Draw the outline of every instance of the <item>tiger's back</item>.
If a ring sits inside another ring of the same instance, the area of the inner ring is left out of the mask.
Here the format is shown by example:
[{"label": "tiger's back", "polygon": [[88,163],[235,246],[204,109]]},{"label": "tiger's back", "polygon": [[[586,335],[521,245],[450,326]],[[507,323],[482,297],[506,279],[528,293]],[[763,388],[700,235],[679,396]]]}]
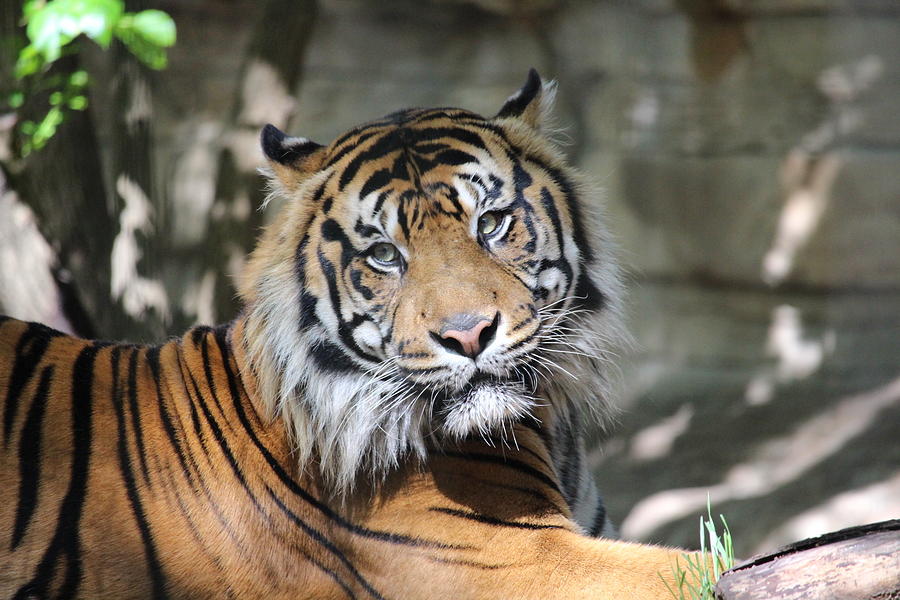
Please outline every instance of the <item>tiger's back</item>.
[{"label": "tiger's back", "polygon": [[[300,514],[296,494],[286,494],[280,518],[287,533],[279,530],[266,492],[299,485],[282,465],[291,465],[285,439],[262,426],[245,394],[224,329],[197,328],[183,338],[157,347],[94,342],[73,338],[37,324],[5,319],[0,323],[0,397],[5,397],[0,531],[10,533],[0,540],[0,591],[12,597],[136,597],[253,597],[311,589],[322,571],[295,568],[296,553],[315,553],[303,543],[284,545],[296,525],[290,522],[288,506]],[[259,552],[283,544],[287,551]]]},{"label": "tiger's back", "polygon": [[[0,590],[21,597],[47,597],[51,591],[70,598],[85,578],[99,577],[101,581],[114,581],[110,574],[83,569],[86,563],[93,564],[92,555],[121,550],[121,565],[135,571],[145,568],[138,531],[127,525],[118,506],[127,503],[126,486],[107,483],[102,495],[92,483],[107,476],[104,472],[119,464],[117,439],[126,425],[117,421],[117,415],[124,415],[126,399],[121,394],[118,378],[127,379],[127,370],[111,369],[113,347],[76,339],[40,325],[5,319],[0,325],[0,394],[3,399],[2,498],[0,505],[0,554],[5,567],[0,574]],[[124,483],[122,472],[115,483]]]}]

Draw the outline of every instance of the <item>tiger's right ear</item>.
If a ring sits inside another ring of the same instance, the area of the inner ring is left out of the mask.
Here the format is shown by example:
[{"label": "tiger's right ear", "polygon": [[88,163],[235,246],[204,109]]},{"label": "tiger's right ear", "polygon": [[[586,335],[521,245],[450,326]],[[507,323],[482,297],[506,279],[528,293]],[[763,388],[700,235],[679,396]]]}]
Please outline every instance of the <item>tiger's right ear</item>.
[{"label": "tiger's right ear", "polygon": [[324,146],[305,138],[290,137],[273,125],[267,124],[262,130],[260,137],[262,149],[274,174],[285,188],[289,191],[293,190],[304,180],[321,167],[324,157]]},{"label": "tiger's right ear", "polygon": [[522,88],[509,97],[494,119],[509,118],[517,118],[536,130],[540,130],[550,118],[556,93],[556,84],[552,81],[544,82],[536,70],[531,67],[526,81]]}]

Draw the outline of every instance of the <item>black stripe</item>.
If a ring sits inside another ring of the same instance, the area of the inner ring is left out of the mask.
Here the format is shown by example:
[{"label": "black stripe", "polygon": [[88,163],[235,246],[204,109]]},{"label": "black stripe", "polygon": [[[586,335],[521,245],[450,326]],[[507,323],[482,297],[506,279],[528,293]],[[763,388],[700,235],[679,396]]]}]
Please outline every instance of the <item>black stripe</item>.
[{"label": "black stripe", "polygon": [[526,452],[533,456],[537,460],[550,471],[554,471],[551,463],[549,462],[542,456],[532,449],[526,446],[522,446],[521,450]]},{"label": "black stripe", "polygon": [[65,572],[55,598],[74,598],[83,575],[79,530],[87,489],[87,483],[91,454],[94,362],[102,344],[93,344],[82,349],[76,358],[73,368],[72,395],[72,461],[69,487],[61,503],[53,537],[40,562],[31,581],[23,586],[16,594],[15,598],[47,597],[50,586],[59,581],[59,560],[65,557]]},{"label": "black stripe", "polygon": [[364,199],[371,193],[381,188],[390,183],[392,176],[390,169],[380,169],[372,174],[365,182],[359,194],[360,201]]},{"label": "black stripe", "polygon": [[[384,600],[384,598],[362,575],[342,551],[323,534],[311,526],[306,523],[297,515],[288,508],[267,485],[266,490],[279,508],[298,526],[309,536],[340,561],[350,573],[363,587],[371,596],[377,600]],[[331,574],[330,569],[327,573]],[[325,568],[323,564],[321,568]]]},{"label": "black stripe", "polygon": [[516,324],[510,328],[510,332],[514,332],[519,330],[535,320],[533,316],[530,316]]},{"label": "black stripe", "polygon": [[606,295],[596,287],[590,279],[588,273],[582,269],[575,288],[574,295],[577,299],[577,304],[589,310],[601,310],[606,303]]},{"label": "black stripe", "polygon": [[463,475],[470,481],[477,482],[483,486],[515,492],[529,497],[535,501],[535,504],[543,508],[549,507],[558,512],[561,512],[560,507],[546,496],[543,492],[532,488],[498,483],[496,480],[480,477],[473,477],[468,474]]},{"label": "black stripe", "polygon": [[337,583],[344,593],[350,600],[356,600],[357,596],[346,582],[340,576],[310,554],[306,552],[301,551],[302,555],[317,568],[330,577],[330,578]]},{"label": "black stripe", "polygon": [[[364,151],[355,156],[344,168],[339,181],[339,189],[343,190],[346,185],[354,179],[365,162],[377,160],[393,152],[414,146],[420,143],[445,138],[451,138],[481,149],[486,149],[484,142],[480,136],[474,132],[461,127],[439,127],[416,129],[411,129],[403,127],[387,131],[384,135]],[[411,156],[407,158],[422,162],[423,158],[415,159]]]},{"label": "black stripe", "polygon": [[15,360],[11,373],[4,405],[4,448],[7,447],[15,420],[24,387],[33,375],[51,340],[63,334],[35,323],[29,323],[18,342],[15,351]]},{"label": "black stripe", "polygon": [[580,453],[576,447],[576,439],[571,427],[557,427],[557,433],[561,428],[563,432],[562,440],[559,440],[559,435],[554,436],[562,446],[557,452],[558,461],[554,461],[557,465],[557,470],[566,501],[570,507],[574,507],[577,499],[581,475]]},{"label": "black stripe", "polygon": [[204,417],[212,432],[215,439],[228,462],[233,473],[255,507],[259,512],[265,515],[265,512],[260,505],[258,500],[251,490],[239,465],[233,454],[220,426],[211,413],[208,406],[201,393],[198,385],[192,374],[190,374],[190,380],[196,396],[197,403],[200,407]]},{"label": "black stripe", "polygon": [[183,473],[187,478],[190,483],[193,483],[193,475],[187,464],[187,458],[184,453],[171,417],[166,406],[166,400],[162,391],[160,378],[161,374],[159,359],[161,347],[153,347],[148,350],[146,357],[147,362],[151,369],[152,378],[155,384],[156,390],[156,402],[165,433],[170,443],[176,454]]},{"label": "black stripe", "polygon": [[323,340],[312,345],[310,349],[310,354],[317,367],[324,372],[329,372],[338,373],[358,370],[357,366],[343,351],[338,345],[328,341]]},{"label": "black stripe", "polygon": [[524,251],[530,254],[534,253],[536,249],[536,241],[538,237],[537,228],[534,222],[534,209],[525,196],[525,190],[532,185],[533,179],[529,173],[522,167],[521,163],[513,153],[509,152],[508,157],[513,164],[513,182],[515,202],[511,207],[520,207],[524,212],[522,221],[524,224],[529,235],[529,240],[523,247]]},{"label": "black stripe", "polygon": [[27,415],[21,434],[19,448],[19,463],[20,481],[16,514],[11,546],[12,551],[18,546],[25,534],[34,512],[37,506],[41,466],[41,443],[44,414],[47,402],[49,389],[53,374],[54,366],[47,366],[42,371],[41,378]]},{"label": "black stripe", "polygon": [[529,336],[521,339],[514,343],[506,347],[505,350],[507,353],[515,350],[525,345],[531,341],[539,334],[540,330],[538,330]]},{"label": "black stripe", "polygon": [[536,479],[542,482],[559,494],[564,497],[556,482],[551,477],[528,464],[521,461],[503,456],[494,455],[490,454],[446,451],[441,454],[444,456],[466,460],[470,460],[500,465],[512,469]]},{"label": "black stripe", "polygon": [[299,497],[341,528],[354,534],[365,538],[404,546],[440,549],[470,549],[467,545],[452,545],[391,532],[369,529],[350,522],[336,513],[324,503],[310,494],[295,481],[262,443],[251,425],[242,400],[248,397],[245,390],[242,394],[238,389],[239,381],[229,362],[227,351],[229,347],[226,330],[218,329],[215,333],[222,357],[222,364],[225,371],[233,404],[239,420],[253,443],[277,477],[293,494]]},{"label": "black stripe", "polygon": [[[140,500],[128,450],[128,436],[123,402],[119,388],[118,375],[118,364],[120,347],[116,347],[113,351],[112,361],[113,379],[113,405],[115,409],[118,432],[117,448],[120,469],[133,515],[143,544],[153,591],[153,598],[166,598],[166,581],[150,529],[148,520]],[[135,371],[139,350],[132,347],[128,368],[127,391],[133,423],[136,422],[137,398]],[[143,444],[138,443],[139,452],[143,460]],[[144,474],[147,478],[146,462],[143,462]],[[141,430],[137,428],[135,432],[136,437]]]},{"label": "black stripe", "polygon": [[[442,182],[438,182],[428,186],[428,192],[433,193],[439,191],[444,192],[443,197],[453,206],[453,210],[449,211],[445,209],[440,201],[436,199],[432,204],[431,214],[444,214],[450,216],[459,221],[466,217],[465,211],[458,199],[459,195],[455,188]],[[421,224],[419,229],[422,229]]]},{"label": "black stripe", "polygon": [[415,130],[415,140],[416,144],[428,141],[445,138],[453,139],[482,150],[487,149],[483,139],[475,132],[465,128],[456,126],[448,127],[436,127],[419,129]]},{"label": "black stripe", "polygon": [[199,345],[204,336],[212,331],[212,327],[204,325],[199,326],[195,327],[190,331],[191,336],[191,340],[194,345]]},{"label": "black stripe", "polygon": [[588,533],[592,537],[599,537],[603,531],[606,521],[606,512],[604,504],[601,499],[598,498],[596,510],[594,517],[593,523]]},{"label": "black stripe", "polygon": [[443,151],[434,158],[435,163],[450,165],[460,165],[472,162],[479,162],[474,155],[456,149],[451,149]]},{"label": "black stripe", "polygon": [[389,195],[388,191],[384,191],[379,194],[373,209],[373,217],[380,211],[384,203]]},{"label": "black stripe", "polygon": [[354,229],[360,236],[368,238],[375,237],[380,235],[380,230],[376,227],[371,225],[365,224],[361,218],[357,218],[357,220],[354,225]]},{"label": "black stripe", "polygon": [[310,241],[309,231],[307,230],[302,237],[295,250],[295,261],[294,270],[297,282],[301,287],[306,285],[306,258],[305,251]]},{"label": "black stripe", "polygon": [[[329,158],[325,166],[328,167],[338,162],[347,154],[358,147],[362,144],[376,135],[383,132],[385,124],[371,124],[355,128],[344,134],[332,143],[330,146],[338,151]],[[341,145],[355,136],[359,136],[351,144],[341,148]],[[366,131],[369,127],[371,131]]]},{"label": "black stripe", "polygon": [[520,155],[522,150],[512,143],[505,130],[501,127],[487,120],[469,119],[461,119],[457,122],[461,125],[474,127],[480,130],[489,132],[493,134],[497,137],[507,146],[514,149]]},{"label": "black stripe", "polygon": [[327,186],[331,179],[332,175],[329,175],[327,179],[319,186],[313,194],[311,198],[311,203],[317,203],[323,196]]},{"label": "black stripe", "polygon": [[375,296],[372,290],[362,282],[362,271],[358,269],[353,269],[350,274],[351,281],[355,290],[362,295],[365,300],[370,301]]},{"label": "black stripe", "polygon": [[309,329],[319,322],[316,312],[316,306],[318,301],[317,297],[310,293],[306,289],[302,289],[300,293],[300,301],[299,303],[300,315],[298,327],[301,332]]},{"label": "black stripe", "polygon": [[478,513],[442,507],[430,507],[429,511],[448,515],[490,525],[512,528],[533,530],[554,529],[565,529],[565,527],[558,525],[539,524],[505,520]]},{"label": "black stripe", "polygon": [[137,363],[139,351],[134,347],[129,360],[128,375],[128,391],[129,409],[131,413],[132,429],[134,433],[137,452],[143,477],[148,486],[150,485],[150,479],[149,470],[147,462],[137,395],[137,383],[136,379]]},{"label": "black stripe", "polygon": [[338,189],[342,191],[356,176],[363,165],[369,161],[374,161],[393,152],[400,150],[402,146],[395,130],[389,131],[365,150],[354,156],[352,160],[347,164],[342,172],[338,182]]},{"label": "black stripe", "polygon": [[[342,343],[361,359],[372,362],[380,362],[378,358],[364,351],[356,342],[352,334],[352,329],[341,316],[341,295],[338,286],[338,273],[333,264],[320,249],[317,253],[320,266],[327,282],[333,312],[338,322],[338,335]],[[337,223],[331,221],[332,225],[327,228],[323,225],[323,234],[337,236],[329,239],[340,239],[343,247],[345,242],[341,239],[346,237]],[[336,367],[343,370],[359,369],[350,359],[345,357],[346,360]],[[342,262],[350,261],[346,256],[350,250],[342,252]],[[315,346],[312,350],[315,355],[316,350]],[[322,345],[328,344],[322,341]]]},{"label": "black stripe", "polygon": [[[212,398],[221,415],[226,416],[218,397],[217,388],[211,367],[208,343],[208,336],[204,335],[200,344],[202,361],[205,379]],[[211,330],[206,333],[213,333]]]},{"label": "black stripe", "polygon": [[554,230],[556,234],[556,240],[560,255],[558,260],[551,261],[547,260],[541,262],[543,267],[545,262],[560,269],[567,279],[567,292],[573,278],[573,269],[566,259],[565,252],[565,247],[562,222],[556,206],[554,198],[546,187],[541,187],[541,199],[542,205],[545,211],[550,218]]},{"label": "black stripe", "polygon": [[538,435],[541,439],[545,441],[545,431],[540,421],[533,418],[524,418],[516,423],[532,431]]},{"label": "black stripe", "polygon": [[[559,188],[568,207],[573,229],[573,237],[576,245],[581,255],[583,264],[591,263],[594,259],[593,249],[588,240],[583,226],[584,222],[580,204],[580,200],[575,192],[574,187],[562,171],[551,166],[535,155],[527,155],[526,160],[543,169]],[[591,310],[599,310],[605,303],[604,294],[593,285],[583,267],[574,293],[581,298],[580,304]]]}]

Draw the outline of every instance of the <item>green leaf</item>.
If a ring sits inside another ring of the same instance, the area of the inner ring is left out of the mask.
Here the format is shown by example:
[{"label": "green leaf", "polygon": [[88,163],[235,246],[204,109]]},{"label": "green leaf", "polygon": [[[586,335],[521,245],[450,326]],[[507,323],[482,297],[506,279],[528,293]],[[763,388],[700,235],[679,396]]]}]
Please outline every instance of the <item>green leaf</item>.
[{"label": "green leaf", "polygon": [[85,70],[79,70],[72,73],[69,77],[68,82],[70,86],[81,88],[87,85],[89,79],[88,74]]},{"label": "green leaf", "polygon": [[166,67],[167,61],[165,50],[147,41],[141,36],[136,34],[132,31],[120,31],[118,34],[121,40],[126,46],[142,63],[155,70],[160,70]]},{"label": "green leaf", "polygon": [[157,10],[145,10],[133,15],[132,26],[133,30],[151,44],[161,47],[169,47],[175,44],[176,38],[176,27],[172,18],[164,12]]},{"label": "green leaf", "polygon": [[46,2],[46,0],[26,0],[23,4],[23,10],[24,22],[28,22],[32,15],[36,13],[38,10],[42,9]]},{"label": "green leaf", "polygon": [[61,15],[46,6],[32,15],[26,28],[26,34],[29,39],[34,50],[42,54],[47,62],[52,62],[59,58],[62,45],[71,41],[71,37],[63,35],[63,30],[65,26],[63,22],[65,15]]},{"label": "green leaf", "polygon": [[70,109],[78,111],[84,110],[88,106],[88,101],[86,97],[82,95],[80,95],[72,98],[68,101],[68,105]]},{"label": "green leaf", "polygon": [[40,53],[33,46],[29,45],[23,48],[20,52],[15,66],[14,73],[16,79],[20,80],[30,75],[37,73],[44,65],[44,61]]},{"label": "green leaf", "polygon": [[108,47],[112,39],[114,27],[122,16],[124,9],[124,0],[52,0],[29,16],[26,33],[33,46],[42,53],[49,63],[59,58],[61,48],[72,41],[78,35],[83,34],[95,41],[104,48]]},{"label": "green leaf", "polygon": [[86,89],[91,83],[86,71],[80,70],[70,74],[51,74],[47,67],[62,56],[80,52],[81,48],[70,43],[81,35],[88,37],[104,48],[108,48],[114,37],[118,37],[141,62],[154,69],[163,69],[167,63],[166,49],[176,42],[176,26],[170,16],[160,10],[145,10],[134,14],[124,12],[125,0],[22,0],[26,37],[31,42],[20,51],[13,73],[23,88],[8,96],[9,106],[14,109],[22,106],[28,96],[48,93],[49,110],[39,122],[25,121],[18,127],[24,138],[20,152],[23,157],[42,148],[52,138],[70,110],[84,110],[88,104]]},{"label": "green leaf", "polygon": [[35,149],[39,149],[43,147],[55,133],[58,126],[63,122],[63,115],[62,110],[58,107],[54,107],[49,110],[47,114],[38,126],[32,135],[32,143]]}]

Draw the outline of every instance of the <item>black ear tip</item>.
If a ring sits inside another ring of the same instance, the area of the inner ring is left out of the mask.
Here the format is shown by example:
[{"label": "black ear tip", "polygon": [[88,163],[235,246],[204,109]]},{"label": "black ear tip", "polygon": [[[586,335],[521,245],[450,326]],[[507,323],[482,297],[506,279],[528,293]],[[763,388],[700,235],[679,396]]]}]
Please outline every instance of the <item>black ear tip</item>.
[{"label": "black ear tip", "polygon": [[527,80],[521,89],[508,98],[506,102],[497,115],[499,117],[514,117],[522,115],[526,109],[539,95],[542,89],[542,82],[537,70],[532,67],[529,70]]},{"label": "black ear tip", "polygon": [[262,148],[265,155],[269,158],[280,162],[283,151],[283,144],[286,134],[271,124],[266,124],[261,132],[260,139]]}]

